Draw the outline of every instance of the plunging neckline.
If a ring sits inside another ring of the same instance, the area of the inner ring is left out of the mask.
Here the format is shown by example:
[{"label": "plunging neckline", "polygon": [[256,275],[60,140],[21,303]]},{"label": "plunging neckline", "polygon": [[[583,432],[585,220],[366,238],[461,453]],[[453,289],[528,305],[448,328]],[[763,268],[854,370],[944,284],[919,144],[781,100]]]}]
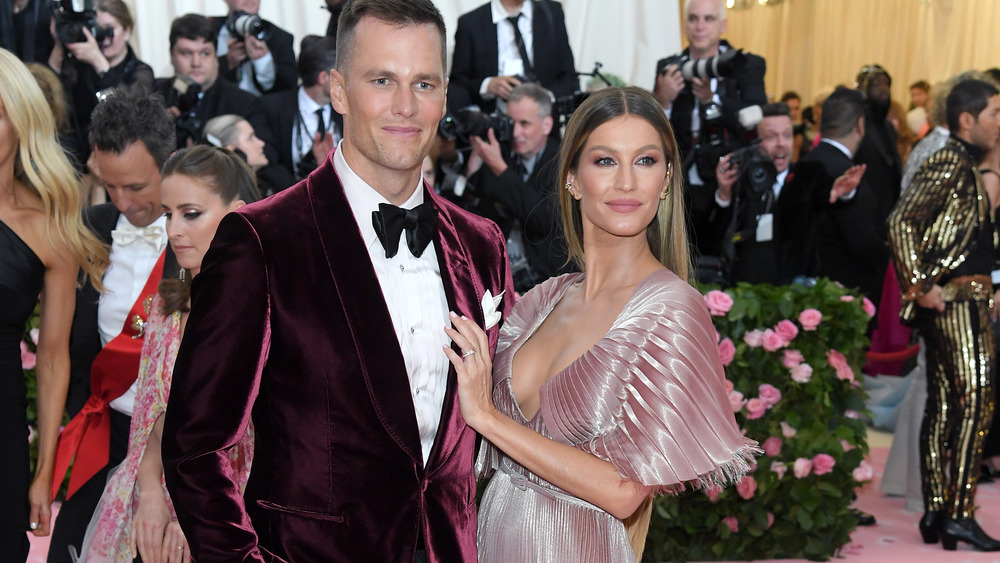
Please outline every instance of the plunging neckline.
[{"label": "plunging neckline", "polygon": [[[525,337],[512,343],[510,354],[510,366],[505,377],[508,390],[511,396],[513,405],[521,419],[530,423],[539,417],[542,411],[541,400],[539,400],[539,408],[530,419],[524,413],[512,386],[514,361],[521,347],[534,336],[536,332],[560,302],[571,287],[585,278],[583,273],[576,274],[566,274],[577,278],[566,282],[560,293],[551,300],[544,315],[539,315]],[[599,339],[576,358],[541,384],[538,389],[539,399],[544,388],[562,377],[566,371],[591,354],[608,336],[618,325],[624,312],[640,290],[651,277],[662,271],[670,271],[664,267],[655,270],[643,278],[635,287],[619,313],[618,313],[608,329]]]}]

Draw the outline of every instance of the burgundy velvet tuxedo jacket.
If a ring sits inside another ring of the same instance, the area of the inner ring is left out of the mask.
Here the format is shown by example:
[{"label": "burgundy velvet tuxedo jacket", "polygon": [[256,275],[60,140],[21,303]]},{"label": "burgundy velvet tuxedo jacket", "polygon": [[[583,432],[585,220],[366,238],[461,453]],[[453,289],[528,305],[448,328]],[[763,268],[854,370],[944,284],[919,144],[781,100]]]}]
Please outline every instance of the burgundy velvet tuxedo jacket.
[{"label": "burgundy velvet tuxedo jacket", "polygon": [[[193,287],[192,309],[175,367],[162,444],[165,477],[181,524],[197,561],[349,561],[412,562],[421,535],[431,562],[476,561],[476,520],[473,465],[475,433],[460,416],[454,369],[450,370],[437,438],[425,467],[404,361],[379,284],[350,207],[333,166],[332,155],[304,181],[265,200],[231,213],[222,222]],[[439,210],[439,229],[434,242],[450,309],[484,323],[481,300],[486,290],[505,293],[499,310],[505,315],[515,301],[503,236],[496,224],[473,215],[425,190],[425,199]],[[236,444],[252,417],[256,432],[255,459],[245,494],[241,496],[228,471],[227,449]],[[499,326],[487,330],[492,357],[498,337]]]}]

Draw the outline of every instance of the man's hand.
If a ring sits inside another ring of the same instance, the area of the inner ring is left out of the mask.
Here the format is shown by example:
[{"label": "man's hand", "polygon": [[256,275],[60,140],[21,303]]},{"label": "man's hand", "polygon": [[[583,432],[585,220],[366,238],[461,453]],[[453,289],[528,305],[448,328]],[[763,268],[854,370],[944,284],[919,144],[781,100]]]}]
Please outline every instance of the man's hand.
[{"label": "man's hand", "polygon": [[237,69],[248,57],[246,44],[244,40],[234,37],[230,37],[227,41],[228,50],[226,56],[227,62],[230,69]]},{"label": "man's hand", "polygon": [[102,75],[110,69],[110,64],[103,54],[95,39],[88,29],[84,26],[83,31],[86,40],[82,42],[66,44],[66,47],[76,59],[93,67],[95,71]]},{"label": "man's hand", "polygon": [[836,203],[838,199],[851,193],[859,184],[866,169],[866,164],[860,164],[851,167],[836,179],[831,189],[829,200],[831,204]]},{"label": "man's hand", "polygon": [[471,136],[470,141],[474,154],[478,154],[482,159],[484,163],[488,166],[495,176],[502,174],[508,167],[503,157],[499,143],[496,138],[493,129],[491,128],[487,131],[488,140],[484,140],[477,136]]},{"label": "man's hand", "polygon": [[916,303],[921,307],[937,310],[939,312],[945,312],[946,304],[943,297],[943,288],[938,285],[934,285],[928,292],[916,299]]},{"label": "man's hand", "polygon": [[251,35],[248,35],[244,37],[245,53],[253,60],[258,60],[266,55],[270,52],[266,42],[262,41]]},{"label": "man's hand", "polygon": [[730,160],[731,155],[727,155],[720,159],[719,163],[716,169],[716,177],[718,186],[717,193],[718,198],[722,201],[729,201],[732,196],[732,188],[738,177],[739,169]]},{"label": "man's hand", "polygon": [[703,80],[696,77],[692,79],[692,87],[691,87],[693,95],[700,101],[702,105],[707,105],[712,102],[714,95],[711,89],[711,80],[709,79]]},{"label": "man's hand", "polygon": [[490,79],[487,88],[487,92],[501,98],[506,100],[513,88],[521,84],[521,81],[517,78],[513,76],[498,76]]},{"label": "man's hand", "polygon": [[656,77],[653,93],[654,97],[660,102],[661,106],[665,108],[671,105],[685,85],[684,80],[678,65],[668,65],[664,72],[660,73]]},{"label": "man's hand", "polygon": [[319,132],[316,133],[313,144],[312,151],[316,163],[320,163],[324,162],[329,152],[333,150],[333,135],[331,131],[327,131],[321,139]]}]

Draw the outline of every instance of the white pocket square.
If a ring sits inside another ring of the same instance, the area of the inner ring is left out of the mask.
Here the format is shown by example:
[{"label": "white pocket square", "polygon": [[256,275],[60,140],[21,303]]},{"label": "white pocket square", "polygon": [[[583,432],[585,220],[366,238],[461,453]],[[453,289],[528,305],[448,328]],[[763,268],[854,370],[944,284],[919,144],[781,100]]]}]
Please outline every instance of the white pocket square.
[{"label": "white pocket square", "polygon": [[493,296],[490,290],[487,290],[482,298],[481,303],[483,309],[485,325],[485,331],[498,324],[501,319],[502,315],[497,309],[501,302],[505,291],[501,291],[498,295]]}]

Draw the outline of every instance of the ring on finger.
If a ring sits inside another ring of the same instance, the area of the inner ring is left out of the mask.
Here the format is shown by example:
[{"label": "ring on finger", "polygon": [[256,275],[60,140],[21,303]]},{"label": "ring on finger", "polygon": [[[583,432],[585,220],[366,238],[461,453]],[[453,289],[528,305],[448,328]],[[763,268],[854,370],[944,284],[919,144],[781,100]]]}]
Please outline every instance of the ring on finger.
[{"label": "ring on finger", "polygon": [[477,353],[477,352],[474,348],[467,351],[462,354],[462,358],[467,358]]}]

